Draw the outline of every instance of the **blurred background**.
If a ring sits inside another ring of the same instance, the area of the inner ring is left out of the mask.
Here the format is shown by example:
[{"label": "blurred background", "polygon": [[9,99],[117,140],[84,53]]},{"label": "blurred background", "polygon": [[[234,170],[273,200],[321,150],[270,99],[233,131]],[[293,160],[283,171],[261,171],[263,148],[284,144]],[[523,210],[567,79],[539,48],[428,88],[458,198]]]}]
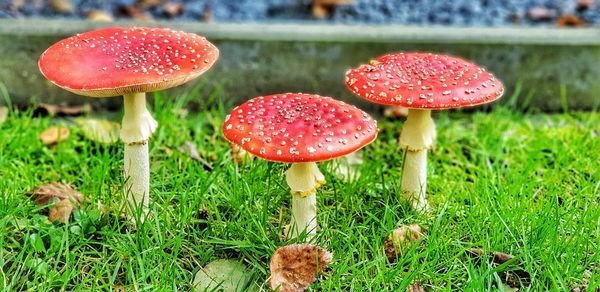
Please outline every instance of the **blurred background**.
[{"label": "blurred background", "polygon": [[[589,110],[597,108],[600,103],[600,47],[600,3],[592,0],[264,0],[0,0],[0,84],[2,92],[19,105],[43,102],[72,104],[89,103],[96,107],[111,108],[118,104],[120,99],[95,100],[76,96],[57,88],[43,79],[37,69],[37,59],[43,50],[59,39],[80,32],[106,26],[154,26],[171,27],[205,35],[221,49],[221,58],[213,68],[197,81],[169,92],[172,96],[195,89],[198,95],[195,104],[200,108],[218,100],[234,103],[260,95],[290,91],[314,92],[360,103],[343,85],[345,71],[382,54],[401,51],[424,51],[457,55],[482,65],[499,77],[507,86],[507,96],[504,100],[524,109],[533,109],[552,112],[573,109]],[[363,103],[364,107],[378,109],[375,105]]]},{"label": "blurred background", "polygon": [[144,21],[156,19],[166,19],[210,22],[263,22],[318,21],[330,23],[361,23],[384,24],[486,26],[516,25],[521,26],[551,25],[564,26],[583,26],[600,22],[600,6],[596,5],[595,0],[458,0],[452,1],[434,0],[201,0],[0,0],[0,17],[17,18],[25,17],[76,18],[84,18],[94,20],[134,19]]}]

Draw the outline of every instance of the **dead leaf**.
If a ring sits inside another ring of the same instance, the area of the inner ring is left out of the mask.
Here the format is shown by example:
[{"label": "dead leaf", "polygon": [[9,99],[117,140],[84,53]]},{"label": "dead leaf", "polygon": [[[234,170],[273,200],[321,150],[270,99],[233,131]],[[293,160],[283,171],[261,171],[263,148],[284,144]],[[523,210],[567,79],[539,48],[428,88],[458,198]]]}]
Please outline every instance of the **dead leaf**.
[{"label": "dead leaf", "polygon": [[408,287],[407,292],[426,292],[426,289],[422,287],[419,283],[414,283],[416,284],[412,284]]},{"label": "dead leaf", "polygon": [[282,247],[276,250],[271,259],[270,266],[271,275],[270,280],[270,285],[272,289],[283,292],[290,291],[303,291],[309,287],[316,279],[317,273],[323,272],[332,259],[333,255],[329,252],[322,248],[311,244],[294,244]]},{"label": "dead leaf", "polygon": [[[502,264],[514,258],[514,256],[504,253],[498,252],[494,252],[490,254],[492,258],[494,263],[498,264]],[[481,256],[486,255],[485,251],[483,249],[479,248],[470,248],[468,251],[469,254]]]},{"label": "dead leaf", "polygon": [[173,153],[173,150],[171,148],[164,146],[162,147],[161,147],[158,149],[165,153],[168,157],[171,157]]},{"label": "dead leaf", "polygon": [[92,10],[88,13],[87,17],[89,20],[97,22],[113,22],[114,20],[113,16],[107,12],[102,10]]},{"label": "dead leaf", "polygon": [[50,0],[50,3],[53,9],[58,12],[61,13],[65,14],[69,14],[74,12],[74,7],[71,1],[69,0]]},{"label": "dead leaf", "polygon": [[556,25],[559,27],[581,27],[586,25],[585,21],[579,17],[575,15],[563,15],[557,20]]},{"label": "dead leaf", "polygon": [[400,106],[387,106],[384,111],[384,116],[387,117],[396,119],[400,118],[404,118],[408,116],[408,108],[407,108]]},{"label": "dead leaf", "polygon": [[330,171],[334,173],[335,176],[345,181],[356,181],[361,175],[361,166],[363,163],[363,152],[359,150],[354,152],[333,160],[330,164],[331,169]]},{"label": "dead leaf", "polygon": [[231,156],[234,161],[239,164],[253,160],[254,156],[236,144],[234,143],[230,143],[231,151]]},{"label": "dead leaf", "polygon": [[67,223],[69,218],[75,207],[77,205],[81,204],[84,200],[84,196],[69,185],[56,182],[52,182],[52,183],[36,187],[32,192],[28,193],[35,201],[38,206],[45,206],[52,202],[59,201],[50,208],[49,211],[48,219],[53,222],[58,220],[63,223]]},{"label": "dead leaf", "polygon": [[179,152],[186,153],[190,155],[191,159],[199,162],[203,164],[204,168],[209,171],[211,171],[214,167],[200,156],[197,148],[194,143],[190,142],[191,141],[186,141],[183,145],[178,148]]},{"label": "dead leaf", "polygon": [[45,146],[46,145],[52,145],[65,140],[69,137],[71,131],[67,128],[62,126],[55,126],[47,129],[43,131],[43,132],[39,134],[39,138]]},{"label": "dead leaf", "polygon": [[0,108],[0,125],[1,125],[7,120],[8,116],[8,108],[3,106],[1,107]]},{"label": "dead leaf", "polygon": [[169,2],[168,2],[164,4],[162,8],[165,15],[171,18],[179,15],[184,12],[184,7],[183,3]]},{"label": "dead leaf", "polygon": [[386,256],[390,262],[395,262],[398,256],[402,255],[407,252],[414,243],[418,242],[422,235],[423,231],[419,224],[408,225],[402,226],[393,230],[392,234],[388,237],[384,244],[384,249]]},{"label": "dead leaf", "polygon": [[[512,287],[519,287],[521,282],[528,283],[530,279],[530,275],[521,265],[521,263],[515,262],[513,268],[509,270],[505,271],[499,273],[504,283],[508,284]],[[504,264],[516,258],[512,255],[500,252],[486,252],[481,248],[469,248],[466,253],[471,256],[491,260],[494,265],[499,265]],[[475,262],[478,264],[480,262]]]},{"label": "dead leaf", "polygon": [[53,115],[64,116],[76,116],[91,112],[91,107],[89,104],[81,105],[70,106],[66,105],[57,105],[44,103],[40,103],[35,110],[37,114],[46,115],[50,115],[55,116]]},{"label": "dead leaf", "polygon": [[321,19],[326,17],[330,14],[332,9],[336,6],[343,5],[347,5],[352,4],[353,0],[313,0],[312,5],[312,12],[313,16],[317,18],[321,18]]},{"label": "dead leaf", "polygon": [[209,263],[197,272],[193,281],[194,291],[229,291],[233,292],[240,291],[247,291],[248,285],[251,279],[251,275],[246,266],[237,260],[219,259]]},{"label": "dead leaf", "polygon": [[120,128],[120,124],[118,123],[103,119],[78,118],[74,121],[79,127],[82,131],[85,137],[90,140],[106,144],[110,144],[115,143],[119,140]]}]

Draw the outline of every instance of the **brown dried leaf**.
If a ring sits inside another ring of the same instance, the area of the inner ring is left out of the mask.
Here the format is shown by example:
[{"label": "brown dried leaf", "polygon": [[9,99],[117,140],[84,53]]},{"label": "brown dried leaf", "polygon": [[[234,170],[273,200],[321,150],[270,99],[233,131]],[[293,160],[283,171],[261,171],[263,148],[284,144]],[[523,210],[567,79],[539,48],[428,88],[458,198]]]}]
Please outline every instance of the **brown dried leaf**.
[{"label": "brown dried leaf", "polygon": [[584,20],[579,17],[575,15],[563,15],[557,20],[556,25],[559,27],[581,27],[586,25],[586,24],[585,20]]},{"label": "brown dried leaf", "polygon": [[236,144],[234,143],[230,143],[231,151],[231,156],[234,161],[239,164],[253,160],[254,156]]},{"label": "brown dried leaf", "polygon": [[319,18],[324,18],[328,16],[333,8],[333,7],[341,5],[347,5],[352,4],[353,0],[313,0],[312,7],[312,13],[314,17]]},{"label": "brown dried leaf", "polygon": [[422,287],[419,283],[415,283],[415,284],[410,285],[407,290],[407,292],[426,292],[426,289]]},{"label": "brown dried leaf", "polygon": [[119,140],[120,128],[120,124],[118,123],[103,119],[78,118],[74,121],[79,127],[82,131],[85,137],[90,140],[105,144],[111,144],[115,143]]},{"label": "brown dried leaf", "polygon": [[408,108],[407,108],[400,106],[389,106],[385,108],[384,112],[384,116],[396,119],[399,118],[404,118],[408,116]]},{"label": "brown dried leaf", "polygon": [[7,120],[8,116],[8,108],[3,106],[1,107],[0,108],[0,125],[1,125]]},{"label": "brown dried leaf", "polygon": [[499,264],[505,263],[506,262],[514,258],[514,256],[504,253],[499,252],[495,252],[491,253],[491,255],[486,253],[482,248],[471,248],[467,250],[468,253],[472,255],[483,256],[488,256],[492,258],[494,263]]},{"label": "brown dried leaf", "polygon": [[39,134],[39,138],[45,146],[46,145],[52,145],[65,140],[69,137],[71,131],[67,128],[62,126],[55,126],[47,129],[43,131],[43,132]]},{"label": "brown dried leaf", "polygon": [[50,4],[52,8],[56,11],[60,13],[66,14],[73,13],[74,11],[74,7],[71,1],[69,0],[50,0]]},{"label": "brown dried leaf", "polygon": [[393,230],[392,234],[388,237],[384,244],[384,249],[386,256],[390,262],[394,262],[398,256],[403,255],[407,251],[408,251],[413,244],[419,241],[423,233],[422,228],[417,224],[411,224],[413,225],[402,226]]},{"label": "brown dried leaf", "polygon": [[101,10],[92,10],[88,13],[87,17],[89,20],[97,22],[113,22],[114,20],[113,16],[109,13],[105,11]]},{"label": "brown dried leaf", "polygon": [[37,205],[42,206],[47,205],[53,201],[58,200],[58,203],[54,204],[49,210],[48,219],[53,222],[58,220],[63,223],[66,223],[75,207],[83,202],[85,198],[82,194],[75,190],[70,185],[53,182],[52,183],[36,187],[32,192],[28,193],[36,203]]},{"label": "brown dried leaf", "polygon": [[184,11],[184,7],[183,3],[169,2],[168,2],[164,4],[162,8],[164,12],[167,16],[172,18],[173,17],[180,15]]},{"label": "brown dried leaf", "polygon": [[271,259],[270,266],[271,275],[270,280],[270,285],[272,289],[283,292],[299,291],[303,291],[309,287],[316,279],[317,272],[321,272],[325,269],[332,259],[333,255],[329,252],[322,248],[311,244],[294,244],[282,247],[276,250]]}]

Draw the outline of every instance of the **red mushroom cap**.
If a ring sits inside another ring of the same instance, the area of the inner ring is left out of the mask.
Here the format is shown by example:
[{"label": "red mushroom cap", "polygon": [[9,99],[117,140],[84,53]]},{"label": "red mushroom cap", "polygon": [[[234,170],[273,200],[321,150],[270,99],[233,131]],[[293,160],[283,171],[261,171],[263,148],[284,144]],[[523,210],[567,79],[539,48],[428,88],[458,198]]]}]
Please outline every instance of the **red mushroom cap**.
[{"label": "red mushroom cap", "polygon": [[342,156],[355,151],[372,142],[377,134],[376,121],[363,111],[353,106],[329,97],[323,97],[318,95],[297,93],[286,93],[254,98],[235,108],[227,117],[223,126],[224,136],[231,142],[237,144],[250,153],[267,160],[292,163],[299,162],[313,162],[327,160]]},{"label": "red mushroom cap", "polygon": [[75,93],[88,96],[105,97],[170,88],[184,83],[200,75],[211,67],[217,59],[219,54],[218,49],[203,37],[194,34],[159,28],[129,28],[111,27],[82,33],[62,40],[53,45],[42,54],[38,63],[41,73],[49,80],[58,86]]},{"label": "red mushroom cap", "polygon": [[457,57],[427,53],[397,53],[383,56],[371,61],[369,65],[363,65],[346,73],[346,84],[348,88],[361,97],[373,102],[388,105],[397,105],[409,108],[426,109],[445,109],[476,105],[490,102],[499,98],[504,92],[503,84],[483,68]]}]

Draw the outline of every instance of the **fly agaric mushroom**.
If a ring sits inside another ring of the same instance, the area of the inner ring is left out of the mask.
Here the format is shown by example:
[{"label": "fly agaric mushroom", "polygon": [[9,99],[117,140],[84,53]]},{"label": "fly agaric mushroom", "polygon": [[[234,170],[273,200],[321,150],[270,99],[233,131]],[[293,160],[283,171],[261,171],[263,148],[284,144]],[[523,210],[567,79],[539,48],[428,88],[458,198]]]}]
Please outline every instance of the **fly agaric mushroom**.
[{"label": "fly agaric mushroom", "polygon": [[432,145],[436,136],[436,130],[431,115],[431,110],[442,110],[484,104],[498,99],[504,92],[503,84],[483,68],[462,59],[451,56],[417,52],[413,53],[401,53],[386,55],[373,60],[368,64],[346,72],[346,86],[360,97],[379,104],[402,106],[410,109],[400,136],[400,146],[407,150],[402,179],[401,188],[404,194],[418,211],[423,212],[429,209],[426,197],[426,173],[427,151]]},{"label": "fly agaric mushroom", "polygon": [[120,136],[125,145],[124,171],[126,195],[128,199],[127,207],[132,216],[140,208],[142,212],[141,221],[148,214],[149,198],[149,171],[148,140],[155,131],[157,123],[147,110],[145,92],[164,89],[180,85],[199,76],[211,67],[218,57],[218,49],[203,37],[194,34],[159,28],[127,28],[112,27],[87,32],[61,40],[46,50],[41,56],[38,63],[41,73],[55,85],[77,94],[94,97],[124,96],[124,114]]},{"label": "fly agaric mushroom", "polygon": [[227,117],[223,126],[223,132],[226,139],[238,145],[251,154],[269,161],[292,163],[291,167],[286,172],[286,180],[292,192],[292,221],[287,235],[291,238],[296,237],[306,229],[308,240],[316,233],[316,189],[325,183],[324,175],[319,171],[316,162],[333,159],[353,152],[372,142],[377,134],[376,121],[363,111],[353,106],[329,97],[324,97],[317,95],[297,93],[287,93],[254,98],[233,109]]}]

